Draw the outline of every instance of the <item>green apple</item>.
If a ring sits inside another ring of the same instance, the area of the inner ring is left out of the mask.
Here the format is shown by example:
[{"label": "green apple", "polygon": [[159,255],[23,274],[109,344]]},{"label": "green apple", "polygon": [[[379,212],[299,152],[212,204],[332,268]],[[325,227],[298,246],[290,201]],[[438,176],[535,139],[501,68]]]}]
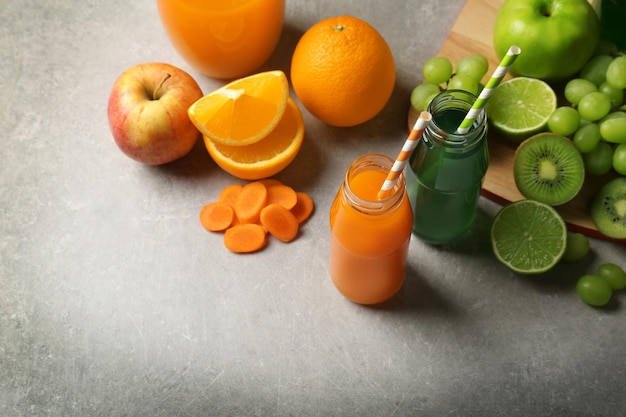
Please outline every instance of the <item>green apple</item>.
[{"label": "green apple", "polygon": [[109,124],[114,140],[122,152],[134,160],[150,165],[159,165],[171,162],[182,157],[190,152],[199,137],[200,133],[191,122],[187,113],[189,106],[204,95],[193,78],[185,71],[169,64],[156,62],[135,65],[129,68],[118,77],[110,92],[107,109]]},{"label": "green apple", "polygon": [[592,6],[585,0],[505,0],[497,13],[493,35],[494,49],[501,60],[511,45],[518,45],[522,51],[509,71],[516,75],[537,78],[547,81],[563,80],[577,73],[592,55],[599,40],[599,20]]}]

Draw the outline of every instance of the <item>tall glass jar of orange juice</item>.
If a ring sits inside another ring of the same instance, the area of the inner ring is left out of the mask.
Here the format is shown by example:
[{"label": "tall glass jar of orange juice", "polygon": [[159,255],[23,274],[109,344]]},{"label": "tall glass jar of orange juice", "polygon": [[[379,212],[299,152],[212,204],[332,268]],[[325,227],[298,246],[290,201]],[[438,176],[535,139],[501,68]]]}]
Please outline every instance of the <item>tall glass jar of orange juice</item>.
[{"label": "tall glass jar of orange juice", "polygon": [[276,47],[282,30],[285,8],[285,0],[157,0],[160,17],[167,34],[178,53],[193,67],[208,76],[223,79],[234,79],[253,73],[268,59]]},{"label": "tall glass jar of orange juice", "polygon": [[361,304],[376,304],[391,298],[401,287],[405,279],[407,257],[413,221],[412,210],[406,193],[404,176],[401,175],[389,196],[379,201],[378,193],[394,162],[387,155],[369,154],[357,158],[349,167],[330,210],[330,227],[331,231],[329,273],[336,288],[348,299]]}]

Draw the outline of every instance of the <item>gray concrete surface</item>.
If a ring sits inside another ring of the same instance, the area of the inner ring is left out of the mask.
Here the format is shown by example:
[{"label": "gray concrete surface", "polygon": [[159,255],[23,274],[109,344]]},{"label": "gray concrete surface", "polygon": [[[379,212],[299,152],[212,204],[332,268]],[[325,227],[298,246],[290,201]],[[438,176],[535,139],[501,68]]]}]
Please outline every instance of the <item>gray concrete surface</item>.
[{"label": "gray concrete surface", "polygon": [[574,289],[577,277],[605,261],[626,265],[625,246],[593,239],[590,257],[578,265],[561,265],[546,275],[534,278],[517,276],[498,263],[491,252],[487,229],[500,206],[481,198],[476,224],[466,239],[454,245],[434,247],[413,239],[410,248],[409,272],[403,290],[387,304],[368,308],[350,303],[337,292],[327,276],[328,209],[349,162],[363,153],[377,152],[396,155],[406,135],[405,120],[410,91],[419,81],[422,62],[436,53],[465,2],[461,1],[288,0],[284,30],[278,49],[263,69],[288,69],[290,55],[300,35],[315,22],[331,15],[353,14],[375,25],[391,45],[399,71],[396,88],[387,108],[373,120],[356,128],[339,129],[325,126],[305,111],[306,141],[296,161],[277,177],[314,198],[317,210],[296,241],[285,245],[274,240],[262,253],[244,257],[226,252],[220,237],[203,231],[196,218],[202,205],[216,198],[222,186],[238,181],[217,168],[200,144],[185,159],[162,167],[146,167],[127,158],[115,146],[107,125],[106,104],[112,82],[125,68],[140,62],[165,61],[189,71],[207,93],[222,84],[191,69],[178,55],[164,34],[154,1],[28,0],[4,2],[0,9],[0,125],[2,133],[0,172],[0,411],[1,417],[62,416],[622,416],[626,414],[625,294],[618,294],[609,309],[592,309],[579,300]]}]

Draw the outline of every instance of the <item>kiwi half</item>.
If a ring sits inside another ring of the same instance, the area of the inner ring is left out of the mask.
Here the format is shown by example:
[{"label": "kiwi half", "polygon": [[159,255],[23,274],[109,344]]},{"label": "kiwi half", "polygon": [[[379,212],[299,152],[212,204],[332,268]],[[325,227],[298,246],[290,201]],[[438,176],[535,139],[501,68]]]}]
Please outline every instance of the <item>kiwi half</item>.
[{"label": "kiwi half", "polygon": [[564,204],[574,198],[580,190],[583,184],[585,176],[584,163],[580,153],[575,147],[570,140],[562,136],[551,133],[540,133],[525,140],[519,145],[516,151],[514,161],[514,179],[518,189],[522,195],[528,199],[539,201],[552,206]]},{"label": "kiwi half", "polygon": [[598,230],[603,234],[608,237],[619,239],[626,239],[626,177],[619,177],[610,181],[601,187],[591,200],[591,217]]}]

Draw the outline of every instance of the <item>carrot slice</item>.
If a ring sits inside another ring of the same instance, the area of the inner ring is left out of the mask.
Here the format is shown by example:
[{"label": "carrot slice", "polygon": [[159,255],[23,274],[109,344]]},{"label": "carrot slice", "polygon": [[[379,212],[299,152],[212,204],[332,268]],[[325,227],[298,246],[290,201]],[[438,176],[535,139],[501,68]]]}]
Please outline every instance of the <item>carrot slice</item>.
[{"label": "carrot slice", "polygon": [[218,231],[223,231],[232,225],[234,216],[234,210],[228,205],[219,201],[217,202],[210,203],[202,207],[200,214],[200,221],[202,225],[206,230],[215,232]]},{"label": "carrot slice", "polygon": [[282,185],[282,182],[274,178],[264,178],[266,179],[261,179],[257,181],[262,183],[268,188],[274,185]]},{"label": "carrot slice", "polygon": [[296,192],[297,198],[297,202],[295,206],[290,210],[300,224],[307,220],[311,215],[314,209],[314,203],[311,197],[307,194],[303,192]]},{"label": "carrot slice", "polygon": [[297,219],[295,217],[290,211],[279,204],[273,203],[263,208],[260,214],[260,220],[263,227],[274,237],[284,242],[291,242],[297,235],[299,227]]},{"label": "carrot slice", "polygon": [[200,212],[200,222],[205,229],[213,232],[224,231],[224,244],[226,248],[235,253],[248,253],[258,251],[266,246],[268,232],[275,238],[285,242],[290,242],[298,236],[300,224],[310,217],[314,209],[314,203],[310,196],[303,192],[297,192],[292,188],[273,178],[253,181],[245,185],[239,184],[234,184],[224,187],[219,195],[218,200],[205,205]]},{"label": "carrot slice", "polygon": [[249,253],[257,251],[263,248],[266,243],[266,233],[263,227],[257,224],[240,224],[227,229],[224,235],[224,244],[226,248],[235,253]]},{"label": "carrot slice", "polygon": [[233,184],[223,188],[218,198],[218,201],[222,202],[234,207],[236,201],[238,196],[241,192],[244,186],[241,184]]},{"label": "carrot slice", "polygon": [[267,188],[260,182],[256,181],[247,184],[243,187],[234,204],[235,214],[241,223],[258,223],[260,213],[267,201]]},{"label": "carrot slice", "polygon": [[284,207],[288,210],[292,209],[296,205],[297,201],[297,197],[296,193],[294,189],[286,185],[282,184],[275,184],[277,185],[272,185],[267,188],[268,195],[267,196],[267,205],[274,203],[278,204]]}]

